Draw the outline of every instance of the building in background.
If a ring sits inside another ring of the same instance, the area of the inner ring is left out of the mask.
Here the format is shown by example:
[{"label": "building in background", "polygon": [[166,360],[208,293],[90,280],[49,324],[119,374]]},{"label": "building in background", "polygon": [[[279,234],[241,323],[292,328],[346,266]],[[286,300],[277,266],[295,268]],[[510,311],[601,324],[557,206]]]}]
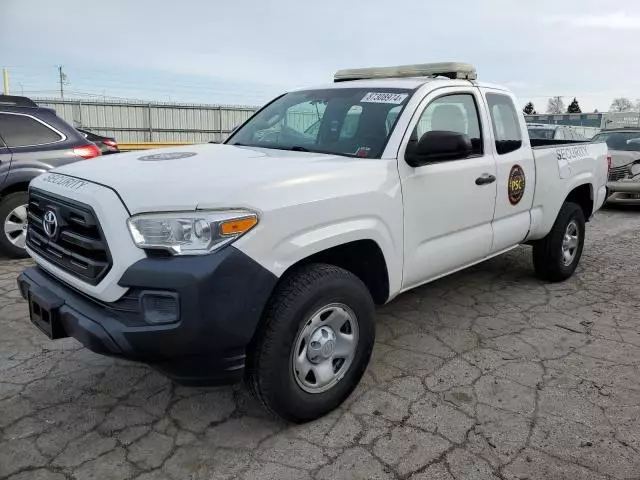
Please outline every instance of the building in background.
[{"label": "building in background", "polygon": [[548,114],[524,115],[527,123],[549,124],[564,125],[573,127],[575,131],[589,138],[596,134],[601,130],[606,129],[630,127],[636,128],[640,128],[640,112],[607,112],[605,113],[596,113],[564,114],[558,115]]}]

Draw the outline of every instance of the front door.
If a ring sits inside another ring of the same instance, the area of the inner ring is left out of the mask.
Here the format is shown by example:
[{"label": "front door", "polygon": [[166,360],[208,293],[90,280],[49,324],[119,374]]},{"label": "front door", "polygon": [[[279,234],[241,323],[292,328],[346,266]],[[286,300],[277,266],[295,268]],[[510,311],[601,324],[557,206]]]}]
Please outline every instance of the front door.
[{"label": "front door", "polygon": [[[398,161],[403,193],[405,227],[403,289],[407,289],[481,260],[489,255],[493,239],[492,228],[496,194],[496,184],[490,180],[496,176],[495,158],[484,143],[489,120],[481,116],[478,106],[482,104],[479,90],[471,86],[467,88],[445,88],[434,91],[425,98],[419,108],[420,116],[413,119],[400,149]],[[459,160],[436,162],[413,168],[404,161],[406,146],[410,139],[419,139],[425,132],[437,130],[464,133],[470,137],[473,147],[473,153],[470,157]]]},{"label": "front door", "polygon": [[533,154],[527,139],[528,135],[524,118],[516,108],[513,98],[505,91],[489,89],[482,90],[490,117],[495,140],[490,147],[495,153],[497,168],[497,194],[493,229],[494,239],[491,253],[498,253],[519,244],[526,238],[531,225],[530,210],[532,206],[535,187],[535,168]]}]

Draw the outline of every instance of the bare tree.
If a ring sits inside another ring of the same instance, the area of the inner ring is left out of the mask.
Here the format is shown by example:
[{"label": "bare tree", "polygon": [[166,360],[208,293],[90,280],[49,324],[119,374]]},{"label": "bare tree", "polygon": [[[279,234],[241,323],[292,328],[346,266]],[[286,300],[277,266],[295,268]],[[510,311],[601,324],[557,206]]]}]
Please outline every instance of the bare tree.
[{"label": "bare tree", "polygon": [[547,109],[547,113],[552,114],[562,114],[566,111],[562,97],[559,96],[550,98],[548,104]]},{"label": "bare tree", "polygon": [[619,97],[614,99],[610,107],[610,112],[629,112],[634,110],[634,106],[632,102],[627,98],[623,97]]}]

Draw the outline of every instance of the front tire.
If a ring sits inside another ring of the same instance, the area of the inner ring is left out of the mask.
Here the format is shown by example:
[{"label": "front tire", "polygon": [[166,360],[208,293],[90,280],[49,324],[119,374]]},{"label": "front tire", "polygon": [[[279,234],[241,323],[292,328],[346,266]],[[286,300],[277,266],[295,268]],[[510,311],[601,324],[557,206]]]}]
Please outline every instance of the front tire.
[{"label": "front tire", "polygon": [[553,282],[561,282],[572,276],[576,269],[582,254],[585,235],[585,218],[582,208],[578,205],[567,201],[562,207],[551,231],[545,238],[534,244],[533,249],[533,261],[536,274],[542,280]]},{"label": "front tire", "polygon": [[300,423],[316,419],[338,407],[352,392],[359,382],[370,360],[375,338],[374,303],[365,285],[353,274],[335,266],[323,264],[313,264],[301,268],[290,275],[278,286],[267,307],[261,328],[257,332],[250,350],[248,366],[248,383],[253,392],[272,413],[288,421]]},{"label": "front tire", "polygon": [[27,192],[17,192],[5,196],[0,201],[0,254],[15,258],[24,258],[28,256],[25,248],[28,196]]}]

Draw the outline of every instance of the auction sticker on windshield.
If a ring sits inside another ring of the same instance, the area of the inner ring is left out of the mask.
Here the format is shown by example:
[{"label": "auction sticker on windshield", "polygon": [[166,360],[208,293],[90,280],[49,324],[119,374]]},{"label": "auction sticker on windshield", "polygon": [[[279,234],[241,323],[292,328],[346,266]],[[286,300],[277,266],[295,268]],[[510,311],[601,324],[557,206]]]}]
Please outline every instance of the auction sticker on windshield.
[{"label": "auction sticker on windshield", "polygon": [[397,104],[401,104],[409,95],[405,93],[398,93],[376,92],[369,92],[362,98],[361,103],[376,103]]}]

